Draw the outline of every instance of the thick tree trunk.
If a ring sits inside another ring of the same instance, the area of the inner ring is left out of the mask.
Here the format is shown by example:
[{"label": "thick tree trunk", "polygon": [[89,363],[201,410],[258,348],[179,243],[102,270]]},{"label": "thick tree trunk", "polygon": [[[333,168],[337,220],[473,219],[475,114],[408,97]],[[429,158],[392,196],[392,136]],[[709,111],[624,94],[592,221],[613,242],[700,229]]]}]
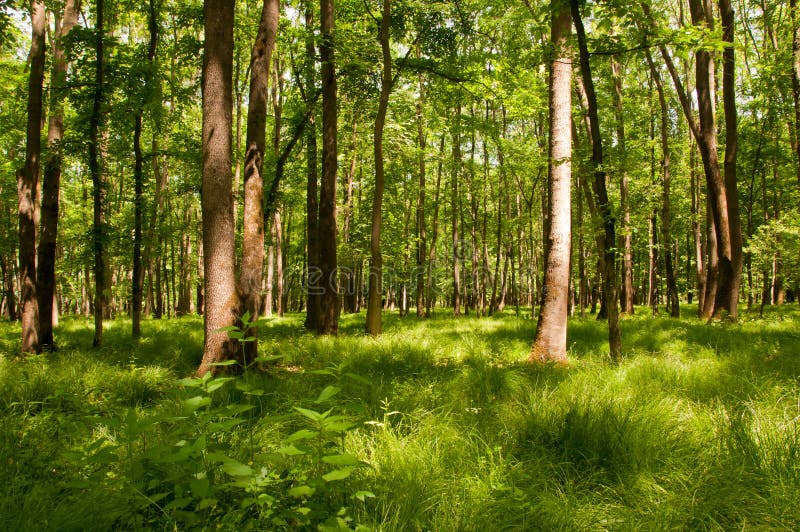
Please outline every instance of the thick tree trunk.
[{"label": "thick tree trunk", "polygon": [[41,344],[39,334],[39,307],[37,295],[36,272],[36,259],[37,219],[41,146],[41,137],[43,102],[43,86],[46,50],[45,45],[46,17],[44,3],[40,0],[31,0],[31,44],[29,56],[30,70],[28,85],[26,153],[24,168],[17,172],[19,210],[19,271],[21,288],[19,301],[22,329],[22,338],[21,351],[27,353],[37,353],[41,351]]},{"label": "thick tree trunk", "polygon": [[62,18],[56,18],[55,31],[55,40],[52,45],[53,54],[50,87],[50,110],[47,141],[48,153],[44,163],[44,173],[42,187],[41,229],[38,251],[37,274],[37,293],[39,310],[40,340],[42,347],[55,348],[53,333],[54,320],[57,310],[53,306],[56,288],[55,269],[59,208],[59,196],[63,157],[60,145],[64,132],[64,115],[63,102],[66,92],[65,83],[68,64],[63,47],[64,37],[70,32],[77,22],[78,0],[67,0],[64,5]]},{"label": "thick tree trunk", "polygon": [[206,307],[204,317],[204,355],[196,374],[201,375],[214,370],[212,364],[240,356],[239,344],[218,330],[235,324],[240,305],[235,276],[235,254],[231,159],[233,26],[234,18],[234,0],[204,0],[205,50],[203,65],[203,102],[202,213]]},{"label": "thick tree trunk", "polygon": [[318,330],[321,334],[337,334],[340,309],[338,284],[336,200],[336,187],[338,164],[337,133],[337,87],[334,58],[335,45],[334,40],[334,0],[321,0],[321,41],[320,48],[322,91],[322,164],[319,211],[320,269],[322,288],[319,304],[320,308]]},{"label": "thick tree trunk", "polygon": [[[279,0],[264,0],[256,39],[251,52],[245,159],[244,164],[243,234],[241,269],[239,281],[239,290],[242,300],[242,312],[248,312],[251,322],[259,317],[261,306],[261,290],[264,262],[265,223],[263,209],[263,162],[266,149],[266,119],[268,103],[268,87],[272,69],[272,54],[275,46],[279,19]],[[245,360],[252,360],[257,356],[258,344],[258,330],[250,327],[245,335],[256,339],[244,345]]]},{"label": "thick tree trunk", "polygon": [[383,65],[381,79],[381,87],[377,115],[375,121],[373,136],[375,175],[375,184],[372,209],[371,227],[369,285],[366,322],[366,333],[373,335],[379,335],[382,330],[381,309],[383,262],[380,246],[384,184],[383,134],[392,82],[392,60],[390,50],[391,0],[383,0],[379,39],[381,45]]},{"label": "thick tree trunk", "polygon": [[567,310],[569,291],[571,234],[571,76],[571,65],[568,47],[571,21],[570,12],[564,8],[552,14],[551,41],[555,50],[554,58],[550,66],[550,88],[549,92],[550,122],[550,144],[549,149],[547,222],[545,229],[545,265],[543,294],[536,332],[529,360],[541,362],[551,361],[566,363],[567,325]]},{"label": "thick tree trunk", "polygon": [[592,133],[592,162],[594,166],[594,179],[593,186],[599,212],[602,216],[605,249],[600,250],[604,258],[603,294],[608,320],[608,334],[611,359],[615,361],[621,359],[621,342],[618,316],[619,310],[618,306],[616,281],[617,277],[617,253],[615,249],[616,235],[615,221],[606,188],[606,175],[603,169],[603,155],[596,96],[593,83],[585,34],[577,0],[570,0],[572,16],[578,38],[581,72],[588,99],[589,122]]}]

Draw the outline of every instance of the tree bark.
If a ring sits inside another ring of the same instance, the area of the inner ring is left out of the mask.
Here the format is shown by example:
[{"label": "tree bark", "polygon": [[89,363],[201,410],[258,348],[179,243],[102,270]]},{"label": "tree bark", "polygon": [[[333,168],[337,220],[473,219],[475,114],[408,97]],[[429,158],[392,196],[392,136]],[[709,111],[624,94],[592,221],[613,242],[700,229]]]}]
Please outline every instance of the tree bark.
[{"label": "tree bark", "polygon": [[203,63],[202,212],[205,284],[204,355],[196,374],[202,375],[214,369],[212,364],[240,356],[239,344],[218,329],[235,325],[240,303],[236,287],[231,158],[233,30],[234,0],[204,0],[205,50]]},{"label": "tree bark", "polygon": [[337,133],[337,87],[334,57],[335,46],[334,39],[334,0],[321,0],[321,42],[320,47],[322,90],[322,164],[319,211],[320,268],[322,287],[318,331],[322,334],[337,334],[340,309],[338,285],[336,201],[336,187],[338,164]]},{"label": "tree bark", "polygon": [[105,297],[106,259],[105,241],[106,237],[105,216],[104,212],[106,192],[106,183],[101,159],[100,132],[103,125],[103,105],[105,97],[104,84],[104,17],[103,0],[96,0],[95,38],[95,88],[93,98],[93,106],[90,118],[89,157],[89,167],[93,188],[93,240],[95,285],[94,302],[94,321],[95,329],[93,343],[93,347],[101,347],[103,338],[103,323],[106,301]]},{"label": "tree bark", "polygon": [[[265,223],[263,209],[263,162],[266,149],[266,119],[268,103],[268,88],[272,70],[272,55],[276,41],[279,17],[279,0],[264,0],[256,39],[252,49],[250,65],[250,81],[247,118],[246,149],[244,165],[243,234],[241,269],[239,283],[239,290],[242,300],[242,312],[248,312],[250,321],[254,321],[259,317],[261,306],[261,288],[264,264]],[[250,327],[245,335],[255,339],[244,344],[244,354],[247,361],[257,357],[258,345],[258,328]]]},{"label": "tree bark", "polygon": [[18,191],[19,239],[20,312],[22,329],[22,339],[21,350],[25,353],[37,353],[41,351],[41,344],[39,334],[39,310],[36,279],[36,259],[37,219],[40,165],[44,70],[45,66],[45,43],[46,17],[44,3],[40,0],[31,0],[31,44],[29,56],[30,70],[28,85],[26,150],[25,167],[17,172]]},{"label": "tree bark", "polygon": [[571,86],[572,70],[568,47],[571,19],[569,10],[563,8],[552,13],[551,40],[554,50],[554,58],[550,66],[549,106],[550,110],[550,136],[548,172],[547,221],[545,229],[545,268],[542,300],[535,337],[529,359],[538,362],[566,362],[567,326],[567,311],[569,291],[571,232]]},{"label": "tree bark", "polygon": [[607,314],[610,355],[613,361],[618,361],[621,357],[621,342],[618,315],[619,310],[618,305],[616,281],[617,275],[615,242],[616,238],[615,220],[606,189],[606,175],[603,169],[603,155],[596,96],[592,79],[585,33],[577,0],[569,0],[578,39],[581,72],[588,100],[589,121],[592,134],[592,163],[594,167],[593,189],[597,200],[597,207],[602,216],[604,239],[604,246],[600,251],[604,257],[603,294]]},{"label": "tree bark", "polygon": [[[137,339],[141,334],[142,294],[143,295],[144,274],[142,266],[142,241],[143,237],[142,224],[144,201],[143,157],[141,147],[141,139],[144,102],[136,110],[134,121],[134,136],[133,140],[134,148],[134,237],[132,287],[132,336]],[[149,39],[148,48],[148,59],[151,69],[145,82],[148,86],[156,74],[154,70],[158,39],[158,26],[155,0],[150,0],[148,18]]]},{"label": "tree bark", "polygon": [[[795,135],[800,138],[800,20],[798,20],[797,5],[797,0],[790,0],[791,30],[792,28],[792,91],[794,110]],[[796,159],[796,178],[800,186],[800,140],[796,139],[794,144]]]},{"label": "tree bark", "polygon": [[660,131],[662,158],[661,162],[662,176],[661,232],[664,245],[664,259],[667,288],[667,301],[671,317],[679,317],[680,311],[673,256],[669,243],[671,239],[670,190],[670,183],[671,179],[670,172],[669,131],[670,127],[667,103],[660,73],[652,60],[649,50],[645,54],[658,93],[660,112]]},{"label": "tree bark", "polygon": [[79,7],[79,0],[67,0],[64,5],[62,17],[56,18],[55,37],[52,47],[53,54],[51,75],[50,104],[47,145],[48,151],[44,164],[44,173],[42,187],[41,227],[38,251],[37,276],[37,292],[39,311],[40,341],[43,348],[55,348],[53,333],[54,321],[53,302],[56,288],[55,267],[58,226],[60,185],[63,157],[60,144],[64,133],[64,103],[66,75],[68,65],[63,47],[63,40],[76,24]]},{"label": "tree bark", "polygon": [[611,68],[614,87],[613,96],[617,122],[617,137],[618,147],[621,154],[621,177],[620,184],[621,204],[623,216],[622,231],[623,247],[621,299],[621,312],[628,314],[634,314],[633,291],[632,245],[631,216],[629,201],[629,179],[627,171],[627,154],[624,121],[624,112],[622,94],[622,66],[617,60],[612,58]]},{"label": "tree bark", "polygon": [[737,184],[736,166],[738,147],[737,111],[736,105],[734,33],[735,29],[734,13],[729,0],[719,0],[723,39],[727,44],[722,54],[723,71],[722,75],[725,130],[724,183],[727,204],[730,239],[730,278],[726,278],[727,286],[720,286],[715,308],[715,314],[718,318],[723,312],[727,312],[730,318],[734,320],[738,319],[738,304],[743,262],[743,242]]},{"label": "tree bark", "polygon": [[[316,125],[314,114],[310,114],[308,123],[306,127],[306,175],[307,179],[306,202],[306,248],[307,252],[306,271],[306,312],[305,327],[310,330],[317,331],[319,326],[320,278],[319,263],[320,259],[319,224],[319,196]],[[310,0],[306,0],[305,21],[306,36],[305,41],[306,57],[304,67],[306,102],[307,107],[313,105],[311,99],[316,86],[314,64],[314,59],[316,52],[314,43],[313,12]]]},{"label": "tree bark", "polygon": [[374,144],[375,184],[372,209],[372,220],[370,250],[371,255],[369,277],[369,286],[366,321],[366,333],[373,335],[379,335],[382,329],[381,310],[382,284],[382,258],[380,242],[381,234],[382,208],[384,184],[383,131],[387,112],[392,80],[392,60],[390,50],[391,0],[383,0],[379,39],[381,45],[383,65],[381,79],[381,86],[378,109],[373,132]]},{"label": "tree bark", "polygon": [[[416,312],[418,317],[425,317],[424,293],[425,281],[425,258],[427,247],[427,238],[425,222],[426,148],[426,139],[424,119],[425,89],[423,77],[420,73],[418,82],[419,90],[419,96],[416,103],[417,137],[418,159],[418,194],[416,219],[417,225],[416,280]],[[420,48],[417,44],[417,59],[420,59]]]},{"label": "tree bark", "polygon": [[461,284],[460,273],[461,251],[462,246],[459,237],[459,211],[460,203],[459,188],[460,172],[462,163],[461,156],[461,140],[460,135],[461,107],[460,101],[456,108],[455,116],[452,122],[453,126],[452,135],[453,141],[452,148],[451,198],[451,229],[452,245],[451,249],[452,259],[453,289],[453,314],[458,317],[461,313]]}]

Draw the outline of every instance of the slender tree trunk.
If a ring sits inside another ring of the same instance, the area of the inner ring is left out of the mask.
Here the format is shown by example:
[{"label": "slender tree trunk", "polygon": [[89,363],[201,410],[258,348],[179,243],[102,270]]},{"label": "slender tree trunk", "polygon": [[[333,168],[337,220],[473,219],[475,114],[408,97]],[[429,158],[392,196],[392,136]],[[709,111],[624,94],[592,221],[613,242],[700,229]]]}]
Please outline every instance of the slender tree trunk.
[{"label": "slender tree trunk", "polygon": [[382,266],[383,261],[380,246],[384,181],[383,134],[392,82],[392,60],[390,50],[391,0],[383,0],[379,39],[381,45],[383,65],[381,79],[381,88],[378,109],[374,127],[374,144],[375,184],[372,209],[372,221],[370,247],[371,259],[370,258],[369,286],[366,321],[366,333],[373,335],[379,335],[382,329],[381,314],[382,280],[383,271]]},{"label": "slender tree trunk", "polygon": [[731,250],[730,254],[731,268],[729,286],[724,286],[721,296],[727,296],[726,300],[717,299],[715,307],[715,315],[719,316],[721,312],[727,312],[732,320],[738,319],[738,304],[743,262],[743,242],[738,194],[736,169],[738,141],[735,75],[735,59],[734,36],[735,28],[734,13],[729,0],[719,0],[723,39],[727,44],[722,53],[723,72],[722,76],[725,129],[724,181],[727,203]]},{"label": "slender tree trunk", "polygon": [[[243,231],[242,256],[239,289],[242,300],[242,312],[247,312],[251,321],[258,319],[261,306],[261,291],[264,263],[265,222],[263,208],[263,162],[266,149],[266,119],[268,103],[268,87],[272,69],[272,54],[276,43],[279,15],[279,0],[264,0],[258,31],[251,53],[245,160],[244,165]],[[244,345],[245,360],[251,360],[257,357],[258,343],[258,328],[249,328],[245,335],[256,339]]]},{"label": "slender tree trunk", "polygon": [[548,177],[548,213],[545,231],[545,269],[542,301],[534,340],[529,360],[542,362],[549,361],[566,363],[567,323],[567,311],[569,291],[571,232],[571,85],[572,69],[569,57],[568,43],[571,26],[570,10],[562,8],[552,13],[551,39],[555,52],[550,68],[549,106],[550,110],[550,135]]},{"label": "slender tree trunk", "polygon": [[592,133],[592,162],[594,166],[594,179],[593,186],[599,211],[602,215],[605,241],[604,249],[600,250],[604,257],[603,294],[608,320],[608,334],[611,359],[615,361],[621,359],[621,342],[618,315],[619,310],[618,306],[616,280],[616,269],[617,253],[615,249],[616,236],[615,221],[606,188],[606,175],[603,169],[603,155],[596,96],[593,83],[585,34],[577,0],[570,0],[572,16],[578,38],[581,72],[586,90],[588,101],[589,120]]},{"label": "slender tree trunk", "polygon": [[[307,253],[306,270],[307,296],[305,327],[310,330],[314,331],[318,330],[319,316],[320,287],[319,283],[320,273],[319,263],[320,259],[319,225],[319,202],[317,148],[317,140],[315,116],[311,113],[306,131],[306,169],[307,179],[306,202],[306,243]],[[306,56],[304,68],[305,74],[306,105],[311,106],[311,93],[316,85],[314,65],[314,58],[316,54],[314,42],[314,33],[313,8],[310,0],[306,0],[305,25],[307,34],[305,42]]]},{"label": "slender tree trunk", "polygon": [[37,353],[41,351],[41,344],[39,334],[39,308],[37,296],[36,271],[36,250],[39,183],[43,102],[43,87],[46,49],[45,45],[46,17],[44,3],[40,0],[31,0],[31,44],[29,56],[30,70],[28,85],[26,156],[24,168],[17,172],[19,208],[19,270],[21,290],[19,303],[22,327],[22,341],[21,350],[25,353]]},{"label": "slender tree trunk", "polygon": [[460,101],[456,108],[455,116],[452,121],[453,125],[452,165],[451,184],[451,227],[452,245],[451,249],[453,273],[453,314],[458,317],[461,313],[461,282],[460,278],[461,246],[459,235],[459,181],[462,162],[461,157],[461,143],[460,132],[461,108]]},{"label": "slender tree trunk", "polygon": [[648,50],[645,55],[658,93],[660,112],[660,131],[662,158],[661,162],[662,174],[662,190],[661,223],[662,240],[664,244],[664,260],[667,289],[667,301],[671,317],[679,317],[680,311],[675,271],[672,259],[673,255],[669,245],[671,241],[670,192],[670,183],[671,179],[670,171],[669,134],[670,127],[667,103],[660,73],[656,67]]},{"label": "slender tree trunk", "polygon": [[[425,256],[427,248],[425,217],[426,156],[426,139],[424,117],[425,94],[423,76],[419,74],[419,96],[416,102],[417,135],[418,161],[418,196],[416,217],[417,221],[416,286],[416,312],[418,317],[425,317],[424,293],[425,281]],[[417,58],[420,59],[420,48],[417,44]]]},{"label": "slender tree trunk", "polygon": [[[795,133],[796,137],[800,137],[800,20],[800,16],[797,12],[797,0],[790,0],[790,7],[792,38],[792,92],[794,108],[794,115]],[[800,183],[800,139],[796,139],[794,144],[796,159],[796,177],[799,185]]]},{"label": "slender tree trunk", "polygon": [[696,285],[698,300],[698,316],[702,317],[705,297],[706,281],[703,243],[700,222],[700,197],[699,184],[697,181],[695,147],[694,143],[690,142],[690,173],[692,232],[694,245],[696,281]]},{"label": "slender tree trunk", "polygon": [[[132,336],[137,339],[141,334],[142,299],[144,282],[144,274],[142,266],[142,242],[143,238],[142,221],[144,205],[144,198],[143,159],[141,147],[141,139],[144,103],[136,109],[134,121],[134,136],[133,140],[134,148],[134,237],[132,287]],[[158,26],[155,0],[150,0],[148,18],[149,39],[148,48],[148,61],[152,71],[145,84],[149,85],[156,74],[154,70],[158,39]]]},{"label": "slender tree trunk", "polygon": [[104,83],[104,19],[103,0],[96,0],[95,39],[96,52],[95,65],[95,88],[93,98],[93,106],[90,118],[89,167],[93,188],[93,238],[95,289],[94,298],[94,318],[95,330],[93,342],[93,347],[101,347],[103,338],[103,321],[106,303],[105,295],[106,261],[105,241],[106,237],[105,216],[104,212],[106,192],[106,183],[101,158],[100,133],[103,126],[103,106],[105,98]]},{"label": "slender tree trunk", "polygon": [[426,316],[430,318],[434,304],[433,283],[434,272],[433,269],[438,233],[439,204],[441,185],[441,181],[443,170],[443,159],[445,143],[445,138],[443,133],[440,139],[439,155],[439,159],[434,197],[434,214],[432,224],[432,231],[431,242],[428,250],[427,271],[426,302]]},{"label": "slender tree trunk", "polygon": [[231,155],[233,30],[234,0],[204,0],[205,50],[203,65],[203,108],[202,211],[206,306],[204,317],[204,355],[197,372],[199,376],[214,370],[212,364],[240,356],[239,344],[218,330],[235,324],[240,304],[236,288],[234,236],[235,226],[233,214]]},{"label": "slender tree trunk", "polygon": [[56,18],[55,31],[55,41],[51,44],[53,54],[50,87],[50,108],[47,143],[48,153],[44,163],[44,174],[42,188],[41,226],[37,268],[37,292],[39,311],[40,340],[42,348],[55,348],[53,335],[54,317],[58,310],[53,307],[56,286],[55,269],[58,226],[60,185],[63,157],[60,144],[64,133],[64,113],[63,102],[66,91],[65,84],[68,64],[63,47],[64,37],[70,32],[77,22],[79,0],[67,0],[64,5],[62,18]]},{"label": "slender tree trunk", "polygon": [[621,154],[621,179],[620,184],[621,204],[623,217],[622,224],[623,253],[622,268],[621,304],[621,312],[628,314],[634,314],[633,291],[632,244],[631,215],[629,201],[629,179],[627,171],[627,154],[624,121],[624,112],[622,94],[622,66],[617,60],[612,58],[611,65],[612,76],[614,84],[613,96],[617,122],[617,139],[619,150]]}]

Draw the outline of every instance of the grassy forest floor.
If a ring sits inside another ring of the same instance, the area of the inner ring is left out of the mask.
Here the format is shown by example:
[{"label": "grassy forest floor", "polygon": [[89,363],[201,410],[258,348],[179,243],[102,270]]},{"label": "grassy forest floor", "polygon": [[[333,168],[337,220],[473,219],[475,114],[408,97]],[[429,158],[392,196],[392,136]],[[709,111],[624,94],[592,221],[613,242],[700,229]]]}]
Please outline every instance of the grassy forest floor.
[{"label": "grassy forest floor", "polygon": [[442,310],[431,320],[385,316],[385,334],[376,340],[362,334],[364,315],[343,316],[339,338],[318,338],[303,332],[301,314],[270,320],[261,330],[260,353],[266,357],[239,378],[191,379],[202,352],[202,320],[198,317],[145,322],[140,342],[129,339],[130,321],[108,322],[105,347],[91,351],[92,330],[88,319],[62,318],[56,353],[24,358],[14,356],[19,344],[19,325],[2,322],[0,331],[0,530],[18,530],[355,528],[389,530],[615,529],[798,529],[800,525],[800,311],[795,306],[767,310],[763,320],[746,312],[738,324],[703,325],[695,319],[650,318],[647,308],[621,322],[626,358],[616,366],[606,358],[605,325],[589,318],[569,322],[569,367],[525,364],[536,323],[512,316],[452,319]]}]

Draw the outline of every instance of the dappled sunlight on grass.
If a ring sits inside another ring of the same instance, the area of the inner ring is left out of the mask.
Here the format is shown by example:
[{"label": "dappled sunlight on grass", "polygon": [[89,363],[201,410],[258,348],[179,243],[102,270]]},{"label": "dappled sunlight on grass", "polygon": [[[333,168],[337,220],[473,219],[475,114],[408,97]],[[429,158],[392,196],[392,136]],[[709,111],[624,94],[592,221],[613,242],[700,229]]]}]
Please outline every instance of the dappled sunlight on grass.
[{"label": "dappled sunlight on grass", "polygon": [[[245,460],[277,464],[276,449],[298,427],[294,407],[319,408],[315,400],[327,385],[338,389],[332,406],[356,423],[344,440],[345,449],[370,465],[353,473],[352,482],[367,485],[376,497],[350,506],[356,521],[379,530],[541,529],[796,528],[800,523],[800,382],[800,311],[769,309],[764,319],[746,311],[739,323],[705,324],[694,319],[651,318],[645,309],[622,321],[624,359],[615,365],[609,360],[605,324],[590,317],[569,321],[569,366],[533,365],[526,362],[536,322],[516,316],[455,318],[443,309],[431,319],[385,315],[384,334],[377,339],[363,333],[364,313],[342,316],[339,337],[319,337],[304,331],[302,313],[266,319],[258,334],[260,354],[282,356],[214,394],[215,405],[249,404],[247,421],[225,433],[225,441]],[[134,523],[125,499],[96,487],[88,494],[66,487],[81,471],[64,450],[84,447],[100,437],[116,437],[105,421],[133,410],[142,416],[164,414],[171,422],[136,444],[143,449],[168,436],[167,425],[179,428],[182,417],[168,414],[180,408],[186,392],[175,381],[194,372],[202,352],[202,318],[190,315],[176,320],[145,320],[141,340],[131,341],[129,319],[107,323],[104,348],[91,350],[91,322],[83,318],[63,318],[56,335],[59,351],[32,357],[18,357],[19,329],[16,324],[0,323],[0,405],[4,427],[0,431],[0,473],[10,480],[0,491],[0,521],[12,530],[32,527],[32,515],[49,515],[51,528],[113,528]],[[96,507],[105,515],[94,521],[75,518],[86,506],[85,497],[103,497]],[[124,463],[109,462],[107,475],[127,475]],[[151,524],[168,524],[144,501]],[[13,502],[26,492],[39,498],[22,506]]]}]

